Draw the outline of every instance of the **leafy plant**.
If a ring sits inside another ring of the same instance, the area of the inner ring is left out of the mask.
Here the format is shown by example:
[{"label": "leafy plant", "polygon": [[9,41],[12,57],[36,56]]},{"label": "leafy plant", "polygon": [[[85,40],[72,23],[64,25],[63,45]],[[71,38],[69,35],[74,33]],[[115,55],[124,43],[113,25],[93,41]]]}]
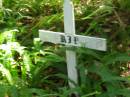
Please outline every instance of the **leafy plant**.
[{"label": "leafy plant", "polygon": [[[95,51],[79,49],[78,51],[83,57],[82,57],[84,62],[82,62],[81,58],[80,64],[78,67],[80,74],[80,87],[82,91],[83,97],[89,97],[89,93],[91,94],[90,97],[115,97],[113,96],[119,97],[117,96],[129,97],[129,92],[128,94],[129,88],[128,90],[129,84],[129,78],[125,78],[121,77],[121,67],[125,66],[123,64],[123,63],[129,61],[130,59],[129,55],[124,53],[122,54],[118,52],[106,55],[105,57],[101,56],[101,53],[95,52]],[[88,57],[84,57],[85,56],[90,56]],[[82,64],[83,63],[85,64]],[[88,95],[85,95],[86,94]]]},{"label": "leafy plant", "polygon": [[[17,0],[3,0],[3,8],[0,9],[0,60],[0,97],[67,97],[72,94],[78,94],[82,97],[130,97],[129,90],[129,59],[130,61],[129,52],[129,29],[130,31],[128,13],[129,15],[129,0],[78,0],[73,0],[75,8],[76,24],[76,28],[77,34],[90,35],[107,38],[108,43],[107,44],[108,48],[107,52],[100,52],[88,49],[81,48],[77,49],[71,49],[77,51],[77,57],[78,63],[77,68],[79,72],[79,84],[73,89],[68,88],[68,81],[66,68],[65,53],[66,48],[57,45],[46,43],[42,43],[38,37],[38,30],[42,28],[52,30],[59,31],[63,31],[63,13],[62,9],[63,1],[61,0]],[[122,78],[122,73],[128,73],[128,76],[124,75]]]}]

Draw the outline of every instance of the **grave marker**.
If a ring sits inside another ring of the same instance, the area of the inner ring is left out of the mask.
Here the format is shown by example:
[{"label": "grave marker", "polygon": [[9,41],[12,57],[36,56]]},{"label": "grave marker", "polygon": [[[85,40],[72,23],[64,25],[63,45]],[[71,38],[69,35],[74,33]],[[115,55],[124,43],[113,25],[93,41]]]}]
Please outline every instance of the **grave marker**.
[{"label": "grave marker", "polygon": [[[78,35],[75,34],[75,27],[74,10],[73,5],[71,1],[69,0],[64,0],[64,25],[65,33],[57,32],[48,31],[44,30],[39,30],[39,35],[40,39],[44,42],[49,42],[57,44],[63,44],[67,46],[68,47],[74,46],[79,47],[84,47],[97,50],[104,51],[106,50],[106,39],[93,37]],[[67,50],[66,53],[67,68],[68,74],[68,78],[74,82],[76,84],[78,84],[78,76],[76,68],[76,52],[71,50]],[[69,85],[72,89],[73,88],[76,86],[71,82],[69,80]]]}]

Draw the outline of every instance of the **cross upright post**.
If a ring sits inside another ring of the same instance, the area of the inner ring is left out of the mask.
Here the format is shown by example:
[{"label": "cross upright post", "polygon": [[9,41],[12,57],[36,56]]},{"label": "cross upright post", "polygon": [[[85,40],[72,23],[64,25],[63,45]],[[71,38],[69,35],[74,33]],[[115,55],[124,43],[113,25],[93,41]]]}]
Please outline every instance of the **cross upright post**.
[{"label": "cross upright post", "polygon": [[[74,36],[75,34],[75,23],[74,12],[74,8],[72,2],[69,0],[64,0],[64,30],[66,35],[70,35]],[[76,52],[71,50],[67,50],[66,52],[67,66],[68,74],[68,78],[76,84],[78,84],[78,76],[76,66]],[[76,86],[71,82],[69,80],[69,85],[72,89],[73,88]]]}]

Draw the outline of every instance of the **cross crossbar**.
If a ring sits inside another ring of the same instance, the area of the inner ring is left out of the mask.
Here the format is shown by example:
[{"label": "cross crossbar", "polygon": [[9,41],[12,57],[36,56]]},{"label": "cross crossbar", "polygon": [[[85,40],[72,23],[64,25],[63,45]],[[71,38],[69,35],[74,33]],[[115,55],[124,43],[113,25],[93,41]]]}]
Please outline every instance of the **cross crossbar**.
[{"label": "cross crossbar", "polygon": [[40,33],[39,34],[40,39],[44,42],[50,42],[56,44],[62,44],[70,46],[83,47],[97,50],[106,51],[106,39],[102,38],[91,37],[87,36],[79,35],[68,35],[64,33],[58,32],[49,31],[43,30],[39,30]]}]

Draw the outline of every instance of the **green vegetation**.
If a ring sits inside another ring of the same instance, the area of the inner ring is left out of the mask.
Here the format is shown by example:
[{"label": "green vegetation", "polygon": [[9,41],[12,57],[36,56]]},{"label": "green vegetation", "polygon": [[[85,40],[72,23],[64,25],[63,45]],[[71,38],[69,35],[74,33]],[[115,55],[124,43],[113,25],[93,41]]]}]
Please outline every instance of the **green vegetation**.
[{"label": "green vegetation", "polygon": [[77,53],[77,57],[78,63],[77,68],[79,71],[79,85],[75,88],[71,90],[68,86],[67,79],[65,55],[65,50],[64,46],[54,45],[55,44],[42,43],[38,37],[38,29],[46,29],[54,31],[64,31],[63,18],[63,0],[3,0],[3,7],[0,11],[0,97],[68,97],[68,95],[75,92],[79,93],[81,97],[130,97],[130,62],[129,64],[130,58],[129,48],[130,44],[130,1],[128,0],[73,0],[75,8],[76,26],[76,33],[86,35],[92,36],[103,37],[107,39],[107,52],[101,52],[84,48],[80,48],[74,49]]}]

